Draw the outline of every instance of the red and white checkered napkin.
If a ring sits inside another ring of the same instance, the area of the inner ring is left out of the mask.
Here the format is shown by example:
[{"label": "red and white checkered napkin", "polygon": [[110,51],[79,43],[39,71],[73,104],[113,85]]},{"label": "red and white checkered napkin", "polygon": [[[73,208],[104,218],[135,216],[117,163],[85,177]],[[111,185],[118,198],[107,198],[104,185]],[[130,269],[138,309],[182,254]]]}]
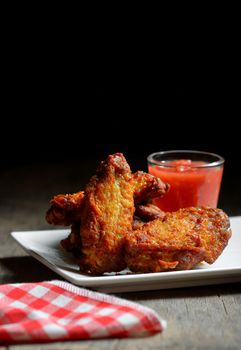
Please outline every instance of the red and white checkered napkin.
[{"label": "red and white checkered napkin", "polygon": [[117,337],[145,336],[154,334],[162,331],[165,327],[165,321],[161,320],[153,310],[135,303],[111,296],[79,288],[66,282],[58,281],[52,281],[49,282],[0,285],[0,343],[5,344],[28,342],[47,342],[61,340],[66,340]]}]

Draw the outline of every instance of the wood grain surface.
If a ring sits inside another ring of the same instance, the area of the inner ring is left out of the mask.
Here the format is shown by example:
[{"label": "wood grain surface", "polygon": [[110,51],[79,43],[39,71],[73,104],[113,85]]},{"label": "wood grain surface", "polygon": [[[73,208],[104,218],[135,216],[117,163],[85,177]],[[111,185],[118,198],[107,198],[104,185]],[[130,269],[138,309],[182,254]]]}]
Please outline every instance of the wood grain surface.
[{"label": "wood grain surface", "polygon": [[[163,318],[167,320],[167,329],[161,334],[147,338],[62,342],[48,344],[18,345],[0,348],[2,350],[7,348],[12,350],[43,349],[75,350],[100,349],[119,350],[168,349],[172,350],[193,349],[215,349],[219,350],[226,349],[241,349],[241,283],[178,289],[117,294],[118,296],[150,307],[154,310]],[[89,163],[84,167],[76,163],[66,164],[55,165],[21,166],[3,171],[0,176],[0,283],[28,282],[48,280],[60,277],[31,257],[27,256],[25,252],[14,242],[9,233],[14,230],[49,229],[49,225],[45,221],[45,212],[48,207],[48,202],[51,196],[57,193],[69,193],[81,189],[88,178],[95,170],[95,163]]]}]

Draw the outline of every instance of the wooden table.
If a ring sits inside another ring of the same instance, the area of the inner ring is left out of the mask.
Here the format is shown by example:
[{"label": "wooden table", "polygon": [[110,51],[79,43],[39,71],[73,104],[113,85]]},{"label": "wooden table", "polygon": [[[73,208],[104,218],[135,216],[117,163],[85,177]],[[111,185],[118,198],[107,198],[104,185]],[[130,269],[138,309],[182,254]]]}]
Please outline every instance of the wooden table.
[{"label": "wooden table", "polygon": [[[13,350],[22,349],[104,349],[179,349],[241,349],[241,283],[229,284],[178,289],[117,294],[121,297],[134,301],[152,308],[163,318],[167,320],[168,327],[164,333],[146,338],[64,342],[40,345],[26,345],[8,347]],[[0,283],[44,281],[60,277],[29,256],[14,242],[8,233],[14,230],[49,229],[44,217],[49,198],[56,193],[68,193],[82,188],[87,179],[95,170],[95,164],[89,163],[84,167],[75,163],[67,164],[28,166],[9,168],[1,172],[0,179],[0,273]]]}]

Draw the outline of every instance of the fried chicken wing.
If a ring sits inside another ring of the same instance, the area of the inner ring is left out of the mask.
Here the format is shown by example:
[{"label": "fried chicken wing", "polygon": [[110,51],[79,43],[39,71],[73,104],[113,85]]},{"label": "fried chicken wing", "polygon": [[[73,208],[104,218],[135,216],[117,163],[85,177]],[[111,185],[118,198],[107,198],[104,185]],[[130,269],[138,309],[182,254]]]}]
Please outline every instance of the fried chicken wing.
[{"label": "fried chicken wing", "polygon": [[[159,216],[160,209],[152,204],[145,204],[141,205],[137,203],[146,203],[149,199],[164,195],[169,188],[169,185],[164,183],[159,179],[154,176],[141,171],[137,171],[132,178],[134,189],[134,198],[136,206],[136,215],[148,221],[155,219]],[[68,226],[72,225],[73,222],[80,222],[83,199],[84,199],[84,191],[80,191],[72,194],[60,194],[52,198],[50,202],[51,206],[46,215],[46,219],[49,224]]]},{"label": "fried chicken wing", "polygon": [[[46,219],[49,224],[69,226],[74,222],[80,221],[82,205],[84,196],[84,191],[82,191],[72,194],[65,194],[67,195],[60,194],[54,197],[50,202],[51,206],[46,215]],[[133,175],[134,197],[135,203],[141,203],[145,202],[149,199],[159,196],[163,196],[169,188],[169,184],[164,184],[160,179],[142,171],[138,171]],[[143,210],[138,208],[137,210],[139,211]],[[149,214],[153,217],[153,215]]]},{"label": "fried chicken wing", "polygon": [[133,198],[134,188],[132,180],[132,175],[129,166],[124,157],[121,153],[117,153],[109,156],[106,160],[102,162],[97,170],[97,174],[91,178],[85,189],[85,193],[83,205],[83,209],[81,212],[81,221],[80,234],[82,242],[82,256],[79,262],[81,270],[95,274],[101,274],[105,272],[118,271],[122,270],[125,266],[125,262],[123,258],[123,239],[130,230],[131,232],[134,210],[134,202]]},{"label": "fried chicken wing", "polygon": [[84,196],[84,192],[82,191],[72,194],[65,194],[67,195],[60,194],[56,196],[50,201],[51,205],[50,209],[48,210],[46,215],[46,219],[49,224],[69,226],[76,222],[80,222],[81,210]]},{"label": "fried chicken wing", "polygon": [[65,250],[74,254],[77,258],[82,272],[94,274],[102,274],[106,272],[119,272],[127,266],[134,272],[156,272],[176,270],[184,270],[192,268],[202,261],[212,264],[222,252],[229,240],[231,233],[228,216],[221,209],[201,208],[185,208],[172,213],[165,213],[149,202],[153,198],[165,195],[170,186],[154,176],[140,171],[132,174],[129,166],[121,152],[109,156],[100,164],[95,175],[91,178],[84,191],[65,195],[61,194],[54,197],[51,201],[51,206],[46,215],[46,219],[50,224],[71,226],[71,231],[68,237],[60,242]]},{"label": "fried chicken wing", "polygon": [[229,220],[227,215],[221,209],[203,208],[186,208],[172,213],[166,213],[164,219],[157,219],[141,226],[141,228],[132,232],[125,238],[126,242],[125,259],[129,268],[135,272],[156,272],[174,270],[183,270],[190,269],[195,266],[203,260],[209,263],[213,263],[218,257],[226,246],[231,235]]},{"label": "fried chicken wing", "polygon": [[137,171],[137,172],[133,174],[133,180],[135,188],[134,194],[134,198],[135,204],[137,204],[145,202],[149,199],[157,197],[162,196],[169,190],[169,184],[163,182],[161,179],[154,176],[148,173],[146,173],[142,171]]}]

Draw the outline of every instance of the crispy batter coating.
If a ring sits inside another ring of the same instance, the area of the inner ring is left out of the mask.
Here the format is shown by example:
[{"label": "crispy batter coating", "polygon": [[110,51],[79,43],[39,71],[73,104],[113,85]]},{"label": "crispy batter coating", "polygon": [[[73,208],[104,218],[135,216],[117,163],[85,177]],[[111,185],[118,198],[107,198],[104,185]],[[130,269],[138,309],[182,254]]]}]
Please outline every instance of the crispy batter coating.
[{"label": "crispy batter coating", "polygon": [[[82,191],[72,194],[60,194],[54,197],[50,202],[51,206],[46,215],[46,219],[49,224],[69,226],[74,222],[78,222],[80,221],[82,206],[84,195],[84,191]],[[147,173],[139,171],[133,174],[134,198],[136,204],[145,202],[149,199],[159,196],[163,196],[169,188],[169,184],[164,184],[161,180]],[[149,218],[151,219],[146,221],[154,220],[153,218]],[[143,209],[138,209],[136,210],[140,211]],[[154,216],[150,213],[150,217]]]},{"label": "crispy batter coating", "polygon": [[60,194],[56,196],[50,201],[51,205],[50,209],[46,212],[46,219],[49,224],[69,226],[76,222],[80,222],[81,210],[84,196],[84,192],[82,191],[72,194],[65,194],[67,195]]},{"label": "crispy batter coating", "polygon": [[105,272],[119,271],[125,268],[125,262],[123,258],[123,239],[130,230],[131,232],[134,210],[134,203],[133,196],[134,188],[132,180],[132,175],[129,166],[124,157],[121,153],[117,153],[109,156],[106,160],[102,162],[97,170],[97,174],[91,178],[85,189],[85,194],[81,216],[81,223],[80,234],[82,242],[82,249],[83,255],[79,260],[80,270],[94,274],[101,274]]},{"label": "crispy batter coating", "polygon": [[211,264],[216,260],[226,246],[231,235],[229,220],[227,215],[221,209],[203,208],[187,208],[171,213],[167,213],[163,220],[157,219],[141,226],[141,228],[129,234],[126,239],[125,259],[129,268],[135,272],[157,272],[173,270],[182,270],[191,269],[203,260]]},{"label": "crispy batter coating", "polygon": [[137,172],[133,174],[133,178],[135,189],[134,194],[134,198],[135,204],[137,204],[145,202],[149,199],[157,197],[162,196],[169,190],[169,184],[163,182],[161,179],[149,174],[142,171],[137,171]]}]

